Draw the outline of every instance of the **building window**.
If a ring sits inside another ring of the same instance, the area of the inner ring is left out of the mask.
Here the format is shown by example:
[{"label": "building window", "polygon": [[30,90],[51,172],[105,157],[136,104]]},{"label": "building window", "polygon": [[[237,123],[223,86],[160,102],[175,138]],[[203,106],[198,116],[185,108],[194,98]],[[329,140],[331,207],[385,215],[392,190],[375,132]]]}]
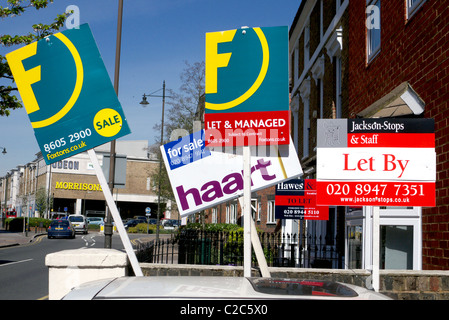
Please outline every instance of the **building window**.
[{"label": "building window", "polygon": [[407,19],[410,19],[426,1],[427,0],[406,0],[406,7],[407,15]]},{"label": "building window", "polygon": [[367,0],[366,13],[367,42],[367,59],[369,63],[380,51],[381,45],[381,0]]},{"label": "building window", "polygon": [[237,224],[237,204],[231,204],[227,206],[226,207],[226,223],[233,224]]},{"label": "building window", "polygon": [[267,202],[267,224],[272,224],[276,223],[275,218],[275,201],[273,200],[271,200]]},{"label": "building window", "polygon": [[216,223],[218,222],[217,215],[217,208],[212,208],[212,223]]},{"label": "building window", "polygon": [[308,65],[306,64],[309,62],[310,56],[309,58],[310,52],[310,23],[311,22],[307,21],[305,26],[304,33],[304,65]]}]

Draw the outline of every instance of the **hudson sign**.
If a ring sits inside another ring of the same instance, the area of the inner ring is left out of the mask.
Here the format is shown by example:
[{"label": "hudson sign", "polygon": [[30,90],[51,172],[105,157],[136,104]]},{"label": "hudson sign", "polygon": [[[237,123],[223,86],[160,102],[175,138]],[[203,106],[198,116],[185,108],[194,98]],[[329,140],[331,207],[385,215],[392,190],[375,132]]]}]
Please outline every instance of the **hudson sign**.
[{"label": "hudson sign", "polygon": [[435,150],[434,119],[415,119],[388,118],[384,119],[318,119],[317,177],[317,203],[321,205],[357,205],[380,206],[435,206],[436,155]]}]

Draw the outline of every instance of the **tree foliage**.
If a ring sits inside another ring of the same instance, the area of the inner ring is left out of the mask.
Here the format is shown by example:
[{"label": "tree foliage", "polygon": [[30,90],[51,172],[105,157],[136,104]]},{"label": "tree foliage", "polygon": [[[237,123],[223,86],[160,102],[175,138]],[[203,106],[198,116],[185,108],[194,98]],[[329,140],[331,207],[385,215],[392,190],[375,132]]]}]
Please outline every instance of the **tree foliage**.
[{"label": "tree foliage", "polygon": [[[24,35],[5,35],[0,33],[0,44],[4,47],[8,47],[16,45],[26,45],[52,34],[60,29],[64,25],[69,13],[64,13],[59,15],[49,24],[39,23],[32,25],[32,31]],[[14,80],[10,69],[5,57],[0,54],[0,80],[5,80],[0,83],[0,116],[8,116],[11,110],[17,109],[22,107],[22,105],[15,95],[17,89],[14,84]],[[47,7],[54,0],[8,0],[5,7],[0,6],[0,19],[16,18],[24,12],[32,8],[39,10]],[[2,82],[11,82],[11,85],[3,85]]]}]

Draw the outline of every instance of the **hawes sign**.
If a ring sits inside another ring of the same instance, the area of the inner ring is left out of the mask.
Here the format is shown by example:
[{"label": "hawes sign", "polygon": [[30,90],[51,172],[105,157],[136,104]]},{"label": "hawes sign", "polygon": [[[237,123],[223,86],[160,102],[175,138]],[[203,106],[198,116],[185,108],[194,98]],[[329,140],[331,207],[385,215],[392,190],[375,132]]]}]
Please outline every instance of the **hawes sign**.
[{"label": "hawes sign", "polygon": [[[203,130],[169,143],[161,147],[164,162],[167,169],[170,181],[178,206],[178,210],[183,217],[217,205],[223,202],[239,197],[243,195],[243,159],[241,154],[226,153],[221,150],[216,151],[212,148],[205,147],[204,129]],[[291,144],[286,146],[264,146],[258,148],[258,152],[253,154],[251,158],[251,190],[256,191],[279,183],[288,179],[302,175],[302,170],[294,146]]]},{"label": "hawes sign", "polygon": [[72,29],[52,35],[7,54],[6,57],[13,75],[44,159],[47,164],[54,163],[123,136],[130,133],[125,116],[107,72],[88,24],[83,24],[77,29]]}]

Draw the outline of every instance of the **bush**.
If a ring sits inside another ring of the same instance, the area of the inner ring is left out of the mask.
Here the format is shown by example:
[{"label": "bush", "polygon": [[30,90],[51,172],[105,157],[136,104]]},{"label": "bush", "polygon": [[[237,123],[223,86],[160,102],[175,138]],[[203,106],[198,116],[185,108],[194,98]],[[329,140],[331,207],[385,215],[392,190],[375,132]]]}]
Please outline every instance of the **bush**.
[{"label": "bush", "polygon": [[201,230],[208,231],[221,232],[223,231],[230,232],[239,230],[242,227],[238,226],[240,225],[223,223],[213,224],[205,224],[203,229],[203,224],[199,223],[188,223],[187,225],[182,227],[185,230]]},{"label": "bush", "polygon": [[100,229],[100,225],[96,224],[88,224],[88,230],[95,230],[99,231]]},{"label": "bush", "polygon": [[7,229],[12,232],[18,232],[23,231],[24,225],[23,226],[24,222],[23,216],[19,218],[11,218],[6,220],[7,225]]},{"label": "bush", "polygon": [[155,233],[156,233],[156,225],[148,225],[145,223],[140,223],[133,227],[129,227],[128,229],[128,233],[147,233],[147,225],[149,230],[148,230],[150,234]]},{"label": "bush", "polygon": [[[18,232],[23,231],[24,227],[24,217],[19,217],[17,218],[10,218],[5,220],[6,226],[7,224],[7,229],[12,232]],[[33,227],[39,227],[48,228],[51,222],[51,220],[42,218],[29,218],[29,222],[28,228]]]},{"label": "bush", "polygon": [[51,220],[42,218],[30,218],[29,221],[29,226],[32,227],[41,227],[41,226],[47,229],[51,222]]}]

